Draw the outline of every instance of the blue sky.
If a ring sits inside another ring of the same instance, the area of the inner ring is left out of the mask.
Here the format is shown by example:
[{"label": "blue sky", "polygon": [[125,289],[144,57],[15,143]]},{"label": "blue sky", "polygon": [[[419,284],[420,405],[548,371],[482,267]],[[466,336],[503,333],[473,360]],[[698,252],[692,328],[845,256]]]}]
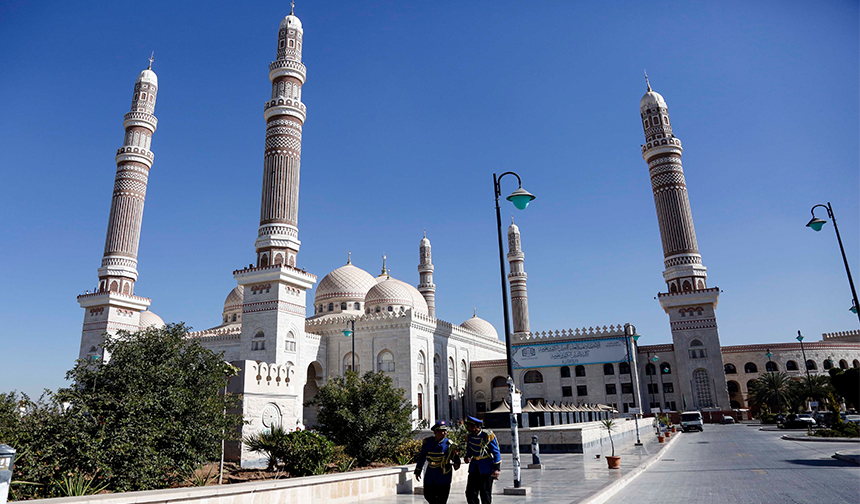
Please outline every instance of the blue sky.
[{"label": "blue sky", "polygon": [[[438,317],[459,324],[476,312],[503,332],[491,174],[514,169],[538,199],[523,213],[504,202],[504,221],[515,212],[526,256],[532,331],[634,322],[645,344],[671,342],[668,320],[654,297],[664,289],[662,252],[647,167],[639,151],[644,139],[637,108],[644,90],[643,68],[667,101],[675,133],[685,145],[683,160],[700,250],[712,285],[724,289],[716,315],[724,345],[792,341],[798,329],[814,341],[824,332],[858,329],[857,317],[848,312],[851,296],[832,224],[817,234],[804,227],[814,203],[833,202],[851,267],[860,275],[859,176],[858,2],[851,1],[800,2],[300,1],[295,8],[304,25],[304,59],[309,75],[302,94],[309,113],[304,130],[299,225],[302,244],[298,265],[321,277],[345,263],[349,249],[355,264],[376,275],[384,252],[393,276],[417,285],[418,247],[424,228],[433,245]],[[264,130],[263,105],[270,92],[267,65],[275,56],[278,23],[289,11],[289,2],[32,2],[9,0],[0,4],[0,171],[0,213],[3,217],[0,391],[58,388],[77,355],[83,314],[75,296],[96,285],[115,173],[114,155],[123,140],[122,115],[129,110],[134,81],[153,50],[160,86],[155,113],[159,120],[140,243],[137,294],[152,298],[152,310],[169,322],[184,321],[198,330],[218,325],[224,298],[236,284],[231,272],[253,262],[261,189]],[[513,192],[516,183],[506,179],[502,191]]]}]

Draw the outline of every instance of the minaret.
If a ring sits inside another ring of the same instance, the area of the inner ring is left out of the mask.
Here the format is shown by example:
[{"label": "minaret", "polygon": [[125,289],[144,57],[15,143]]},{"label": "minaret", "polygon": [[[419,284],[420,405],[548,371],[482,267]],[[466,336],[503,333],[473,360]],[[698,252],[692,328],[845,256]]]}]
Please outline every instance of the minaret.
[{"label": "minaret", "polygon": [[276,58],[269,66],[269,76],[272,86],[271,98],[265,105],[266,134],[260,224],[255,245],[257,254],[257,266],[284,264],[295,267],[300,244],[298,237],[298,203],[302,129],[306,116],[306,106],[301,102],[302,87],[306,79],[306,69],[302,62],[303,29],[301,21],[292,12],[282,20],[279,28]]},{"label": "minaret", "polygon": [[418,269],[420,277],[420,282],[417,288],[424,298],[427,304],[430,317],[435,317],[435,293],[436,287],[433,281],[433,276],[434,268],[432,261],[431,245],[429,239],[426,238],[426,230],[419,246],[419,262]]},{"label": "minaret", "polygon": [[137,257],[143,211],[149,172],[153,164],[154,154],[150,149],[152,136],[157,127],[157,119],[153,116],[158,88],[157,76],[151,69],[153,60],[151,56],[149,67],[141,72],[136,80],[130,111],[124,117],[125,135],[123,145],[117,150],[116,159],[117,168],[109,218],[103,258],[98,272],[99,282],[94,293],[78,296],[78,301],[86,310],[79,358],[91,358],[102,356],[99,346],[102,341],[104,332],[113,333],[120,329],[137,331],[139,322],[139,313],[150,305],[150,299],[134,296],[134,284],[138,277]]},{"label": "minaret", "polygon": [[646,141],[642,148],[642,156],[648,164],[662,242],[665,268],[663,274],[668,292],[658,294],[662,308],[669,315],[674,347],[679,395],[675,399],[677,405],[687,401],[687,407],[692,409],[715,408],[726,410],[730,408],[715,312],[720,292],[719,288],[706,288],[707,273],[698,250],[690,205],[681,160],[683,149],[680,141],[673,134],[667,106],[662,96],[652,90],[646,74],[647,91],[640,101],[640,110]]},{"label": "minaret", "polygon": [[529,321],[527,286],[527,275],[524,270],[524,255],[521,245],[521,237],[519,229],[514,223],[512,217],[512,223],[509,228],[508,233],[509,251],[507,255],[510,271],[508,275],[510,286],[511,302],[513,317],[513,334],[530,332]]}]

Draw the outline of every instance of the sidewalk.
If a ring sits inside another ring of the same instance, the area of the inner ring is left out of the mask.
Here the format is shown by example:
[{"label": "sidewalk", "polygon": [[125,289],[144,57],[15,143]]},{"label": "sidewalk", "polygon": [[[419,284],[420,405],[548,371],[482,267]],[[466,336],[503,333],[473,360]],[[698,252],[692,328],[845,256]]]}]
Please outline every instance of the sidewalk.
[{"label": "sidewalk", "polygon": [[[511,454],[502,454],[502,469],[500,479],[493,486],[493,503],[506,503],[538,502],[552,504],[585,502],[592,504],[606,502],[611,496],[639,474],[645,467],[659,460],[665,454],[666,450],[682,433],[675,434],[662,445],[658,443],[652,428],[640,428],[640,434],[644,446],[636,447],[633,440],[626,440],[616,445],[616,454],[622,457],[620,470],[609,470],[604,456],[612,454],[608,447],[599,458],[594,457],[599,451],[586,454],[550,454],[540,455],[544,470],[526,469],[531,460],[531,454],[521,454],[521,475],[523,487],[530,487],[532,493],[527,496],[503,495],[504,487],[513,487],[513,477],[511,467]],[[422,495],[394,495],[375,499],[374,503],[389,504],[425,503]],[[465,481],[453,484],[448,502],[452,504],[465,502]]]}]

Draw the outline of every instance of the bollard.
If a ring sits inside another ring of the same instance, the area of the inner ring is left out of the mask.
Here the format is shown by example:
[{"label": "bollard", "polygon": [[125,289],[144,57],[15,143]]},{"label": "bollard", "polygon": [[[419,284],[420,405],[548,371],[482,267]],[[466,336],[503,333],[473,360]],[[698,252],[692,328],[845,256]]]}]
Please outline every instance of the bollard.
[{"label": "bollard", "polygon": [[4,444],[0,444],[0,504],[7,504],[8,493],[11,482],[13,468],[16,450],[9,446]]},{"label": "bollard", "polygon": [[532,463],[528,465],[528,469],[542,469],[542,465],[540,461],[540,450],[539,445],[538,438],[535,434],[532,438],[531,448],[532,456]]}]

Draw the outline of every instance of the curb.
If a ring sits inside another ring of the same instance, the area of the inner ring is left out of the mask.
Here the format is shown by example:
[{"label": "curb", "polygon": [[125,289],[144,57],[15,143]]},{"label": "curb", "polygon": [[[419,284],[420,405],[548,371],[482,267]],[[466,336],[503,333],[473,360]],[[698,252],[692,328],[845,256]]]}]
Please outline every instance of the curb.
[{"label": "curb", "polygon": [[856,453],[836,452],[832,457],[832,458],[856,464],[856,465],[860,465],[860,453]]},{"label": "curb", "polygon": [[612,497],[626,486],[642,473],[655,463],[662,459],[674,442],[682,436],[674,435],[667,441],[662,449],[643,463],[622,476],[619,480],[601,489],[597,492],[584,500],[579,501],[579,504],[602,504],[609,501]]},{"label": "curb", "polygon": [[811,436],[799,436],[783,435],[780,439],[793,441],[816,442],[835,442],[846,443],[857,442],[860,438],[827,438]]}]

